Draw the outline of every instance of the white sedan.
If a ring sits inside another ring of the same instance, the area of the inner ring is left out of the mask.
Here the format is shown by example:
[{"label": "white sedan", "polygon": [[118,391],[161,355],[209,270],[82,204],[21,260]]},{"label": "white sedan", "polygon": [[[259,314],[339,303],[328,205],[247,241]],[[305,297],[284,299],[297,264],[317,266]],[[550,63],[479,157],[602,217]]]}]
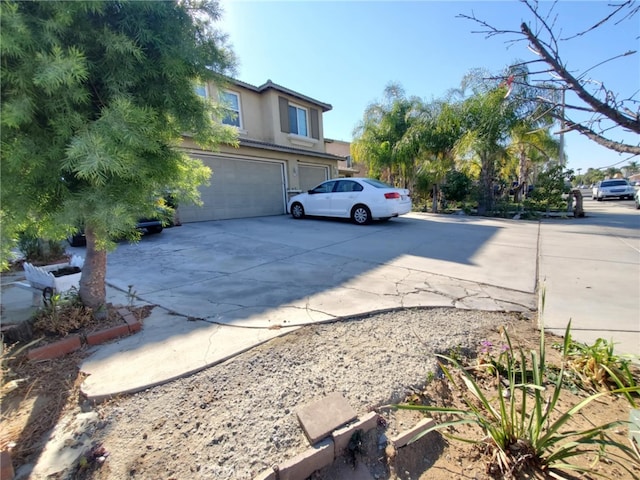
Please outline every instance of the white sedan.
[{"label": "white sedan", "polygon": [[410,212],[413,207],[408,189],[395,188],[378,180],[367,178],[352,178],[335,179],[326,181],[305,193],[294,196],[288,201],[288,210],[295,219],[300,219],[307,215],[314,216],[349,218],[357,224],[366,224],[375,219],[380,220],[386,220]]},{"label": "white sedan", "polygon": [[635,194],[635,190],[626,179],[608,179],[602,181],[593,189],[592,198],[601,201],[605,199],[614,197],[622,199],[633,199]]}]

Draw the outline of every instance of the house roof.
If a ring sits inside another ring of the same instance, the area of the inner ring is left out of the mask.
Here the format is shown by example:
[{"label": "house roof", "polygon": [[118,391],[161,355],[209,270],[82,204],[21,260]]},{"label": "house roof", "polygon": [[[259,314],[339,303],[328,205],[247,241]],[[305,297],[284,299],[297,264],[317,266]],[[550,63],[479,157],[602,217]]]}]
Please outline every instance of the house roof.
[{"label": "house roof", "polygon": [[244,138],[240,138],[239,142],[241,146],[266,149],[269,150],[291,153],[308,156],[323,158],[331,160],[342,160],[345,158],[326,153],[302,149],[275,144],[276,143],[265,142],[257,140]]},{"label": "house roof", "polygon": [[227,78],[231,83],[256,92],[261,93],[270,89],[286,94],[304,101],[319,106],[324,113],[333,109],[332,105],[317,100],[272,82],[270,79],[265,83],[259,86],[255,86],[239,80],[231,78]]}]

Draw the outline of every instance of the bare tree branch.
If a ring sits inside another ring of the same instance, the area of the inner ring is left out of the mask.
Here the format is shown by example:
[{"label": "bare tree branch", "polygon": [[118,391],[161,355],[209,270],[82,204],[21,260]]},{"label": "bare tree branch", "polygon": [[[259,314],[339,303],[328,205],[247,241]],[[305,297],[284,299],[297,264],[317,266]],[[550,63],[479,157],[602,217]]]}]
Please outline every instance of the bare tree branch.
[{"label": "bare tree branch", "polygon": [[577,37],[585,35],[587,33],[596,29],[608,21],[613,17],[621,10],[625,7],[633,4],[633,0],[627,0],[620,4],[619,4],[615,10],[610,14],[606,17],[598,22],[594,25],[583,31],[569,37],[561,38],[560,41],[570,40]]},{"label": "bare tree branch", "polygon": [[551,55],[525,23],[521,23],[521,27],[522,31],[540,54],[553,69],[578,96],[582,100],[589,105],[593,107],[595,111],[604,115],[608,118],[627,129],[640,134],[640,121],[628,117],[606,103],[604,103],[588,93],[577,79],[572,75],[560,64],[558,60]]},{"label": "bare tree branch", "polygon": [[572,122],[566,119],[564,119],[566,125],[563,133],[574,130],[584,135],[599,144],[609,149],[622,153],[629,153],[635,155],[640,155],[640,146],[635,146],[613,141],[600,135],[587,127],[580,124]]}]

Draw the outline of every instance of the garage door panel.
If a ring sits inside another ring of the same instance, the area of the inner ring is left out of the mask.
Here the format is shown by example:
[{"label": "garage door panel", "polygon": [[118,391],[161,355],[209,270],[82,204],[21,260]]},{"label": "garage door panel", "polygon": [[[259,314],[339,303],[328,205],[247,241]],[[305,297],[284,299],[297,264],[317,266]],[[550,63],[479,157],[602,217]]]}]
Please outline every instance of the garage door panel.
[{"label": "garage door panel", "polygon": [[203,221],[271,215],[285,214],[284,187],[284,169],[281,163],[262,161],[255,161],[218,157],[195,156],[214,171],[210,180],[211,185],[207,187],[201,187],[201,198],[204,205],[200,207],[185,205],[180,208],[181,222]]},{"label": "garage door panel", "polygon": [[328,179],[328,172],[326,166],[299,165],[300,187],[303,192],[311,189]]}]

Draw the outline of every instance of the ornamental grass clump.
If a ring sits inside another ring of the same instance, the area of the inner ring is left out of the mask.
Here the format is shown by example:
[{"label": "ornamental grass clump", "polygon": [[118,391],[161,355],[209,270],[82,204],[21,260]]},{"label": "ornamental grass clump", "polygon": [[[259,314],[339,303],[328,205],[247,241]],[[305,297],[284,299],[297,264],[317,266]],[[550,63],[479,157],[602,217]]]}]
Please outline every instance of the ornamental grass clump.
[{"label": "ornamental grass clump", "polygon": [[[444,434],[454,439],[484,445],[492,455],[488,471],[503,478],[513,478],[522,472],[539,472],[563,479],[559,472],[579,472],[605,476],[592,466],[572,463],[576,456],[589,455],[615,463],[636,479],[629,465],[640,460],[633,448],[612,438],[608,433],[629,423],[624,421],[616,421],[579,430],[570,424],[571,417],[602,396],[623,394],[631,398],[637,397],[640,391],[637,386],[626,386],[596,393],[580,401],[564,412],[559,411],[558,402],[564,390],[565,362],[560,366],[560,373],[551,382],[546,376],[545,351],[545,337],[542,333],[538,352],[531,350],[528,354],[521,348],[514,348],[506,330],[503,330],[506,344],[496,357],[492,344],[483,344],[480,359],[487,360],[474,367],[465,367],[456,359],[442,355],[440,364],[443,374],[453,386],[459,390],[466,406],[461,408],[404,404],[397,407],[453,416],[453,420],[438,424],[414,439],[416,440],[430,431],[467,424],[479,426],[486,436],[482,439],[464,438]],[[496,391],[489,395],[480,388],[479,379],[482,375],[495,378]],[[570,323],[567,327],[562,348],[563,358],[567,358],[571,346]]]},{"label": "ornamental grass clump", "polygon": [[[638,383],[630,367],[631,359],[622,357],[614,354],[614,344],[599,337],[593,345],[576,342],[570,339],[568,351],[564,360],[568,369],[582,389],[595,392],[605,392],[624,387],[636,387]],[[627,398],[632,407],[636,407],[635,399],[628,393]]]}]

